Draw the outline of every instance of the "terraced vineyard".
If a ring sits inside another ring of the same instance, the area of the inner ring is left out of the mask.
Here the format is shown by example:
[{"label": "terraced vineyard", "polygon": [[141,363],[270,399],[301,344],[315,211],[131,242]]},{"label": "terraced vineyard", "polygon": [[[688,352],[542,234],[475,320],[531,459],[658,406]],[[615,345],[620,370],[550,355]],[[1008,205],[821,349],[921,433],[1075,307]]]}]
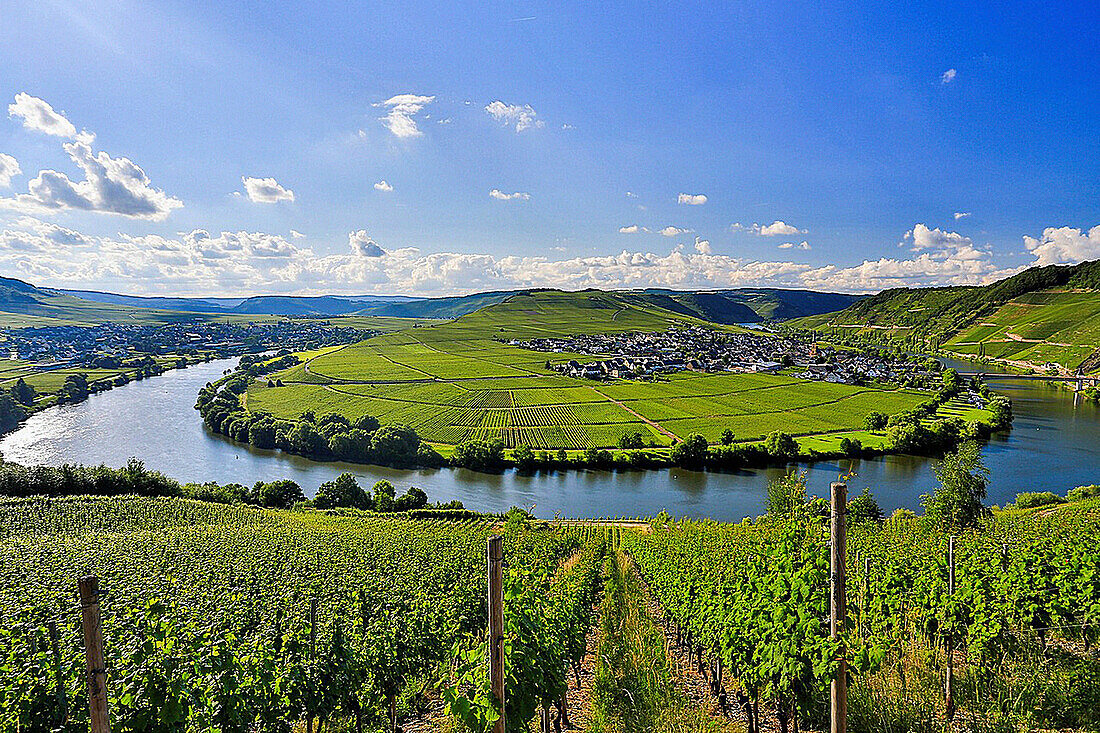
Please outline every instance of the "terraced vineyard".
[{"label": "terraced vineyard", "polygon": [[664,329],[685,317],[650,307],[642,309],[607,293],[547,293],[522,294],[449,323],[378,336],[362,343],[316,355],[303,364],[253,383],[247,392],[246,408],[294,421],[305,411],[341,413],[351,419],[370,414],[384,424],[399,423],[412,427],[425,440],[443,449],[473,439],[499,439],[508,447],[578,450],[616,446],[623,435],[639,432],[647,444],[662,446],[697,432],[716,442],[726,428],[740,440],[753,441],[779,429],[798,436],[819,435],[822,447],[838,442],[848,434],[859,437],[870,448],[882,439],[858,431],[869,411],[893,413],[912,409],[930,395],[914,391],[888,391],[757,374],[703,374],[684,372],[670,375],[666,381],[602,383],[563,377],[546,368],[547,359],[591,359],[582,355],[539,353],[509,345],[507,341],[539,335]]},{"label": "terraced vineyard", "polygon": [[945,343],[944,348],[962,354],[984,356],[1038,364],[1054,362],[1072,370],[1100,348],[1100,298],[1093,292],[1052,292],[1040,291],[1025,294],[1005,304],[992,315],[983,318],[981,322],[962,331]]}]

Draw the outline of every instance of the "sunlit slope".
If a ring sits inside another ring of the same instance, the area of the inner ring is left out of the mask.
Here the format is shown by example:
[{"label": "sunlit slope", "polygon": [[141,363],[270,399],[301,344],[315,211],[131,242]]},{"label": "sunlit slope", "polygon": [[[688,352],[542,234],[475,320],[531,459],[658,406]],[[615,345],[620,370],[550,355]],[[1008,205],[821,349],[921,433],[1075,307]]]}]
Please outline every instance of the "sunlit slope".
[{"label": "sunlit slope", "polygon": [[[291,369],[253,383],[246,398],[247,408],[294,420],[308,409],[318,415],[336,411],[353,419],[370,414],[384,423],[409,424],[425,439],[443,447],[474,439],[500,439],[509,447],[577,450],[615,446],[623,435],[639,431],[646,442],[663,446],[696,432],[715,442],[727,428],[741,441],[759,440],[776,429],[802,436],[821,435],[808,443],[825,451],[847,434],[856,435],[869,411],[897,412],[912,408],[929,396],[915,391],[888,391],[814,382],[773,375],[677,373],[657,383],[622,381],[607,383],[567,378],[547,369],[547,359],[592,359],[586,356],[532,351],[507,344],[514,338],[622,331],[660,331],[677,321],[696,322],[662,309],[639,306],[616,294],[537,292],[516,296],[446,324],[407,329],[319,355]],[[865,445],[874,446],[882,437],[859,434]]]},{"label": "sunlit slope", "polygon": [[962,354],[1004,359],[1040,367],[1051,361],[1068,370],[1095,371],[1100,365],[1100,260],[1072,266],[1053,266],[1030,269],[987,286],[887,290],[836,313],[791,320],[793,326],[819,330],[871,334],[878,338],[893,339],[913,349],[934,345]]}]

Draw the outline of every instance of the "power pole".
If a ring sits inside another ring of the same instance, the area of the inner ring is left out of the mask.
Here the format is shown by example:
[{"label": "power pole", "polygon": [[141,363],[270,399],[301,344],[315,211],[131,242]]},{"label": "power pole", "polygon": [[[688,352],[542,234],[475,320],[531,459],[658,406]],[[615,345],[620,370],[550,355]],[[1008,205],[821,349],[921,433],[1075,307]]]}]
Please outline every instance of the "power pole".
[{"label": "power pole", "polygon": [[493,535],[488,538],[487,548],[488,574],[488,594],[489,676],[492,692],[500,707],[500,716],[493,726],[492,733],[505,733],[505,705],[503,627],[503,538],[499,535]]},{"label": "power pole", "polygon": [[[831,484],[831,517],[830,578],[831,582],[830,595],[830,634],[832,639],[837,640],[841,638],[847,616],[846,601],[846,521],[847,505],[846,501],[847,487],[845,483],[835,482]],[[830,685],[830,733],[846,733],[847,701],[847,677],[846,660],[842,650],[836,674]]]}]

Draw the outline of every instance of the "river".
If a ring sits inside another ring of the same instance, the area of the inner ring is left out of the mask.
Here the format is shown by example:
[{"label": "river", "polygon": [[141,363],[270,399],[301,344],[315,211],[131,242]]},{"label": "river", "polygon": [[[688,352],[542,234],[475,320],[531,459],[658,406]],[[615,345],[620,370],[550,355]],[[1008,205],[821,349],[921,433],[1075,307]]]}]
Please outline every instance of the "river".
[{"label": "river", "polygon": [[[293,479],[311,496],[321,483],[349,470],[368,486],[385,477],[401,491],[413,484],[425,490],[433,501],[461,500],[468,508],[497,511],[516,505],[531,508],[537,516],[643,516],[666,510],[674,515],[733,521],[764,512],[766,483],[782,469],[749,470],[732,473],[702,472],[673,469],[657,471],[560,471],[527,475],[511,471],[488,475],[463,469],[401,470],[355,464],[316,462],[275,451],[256,450],[207,431],[193,405],[199,388],[235,364],[235,360],[219,360],[168,373],[91,396],[83,403],[50,408],[32,416],[19,429],[0,439],[3,458],[27,465],[72,463],[122,465],[132,456],[180,481],[254,484],[258,480]],[[1100,412],[1096,405],[1074,400],[1072,394],[1041,383],[997,380],[990,385],[1013,400],[1016,418],[1012,431],[994,437],[983,451],[992,475],[987,502],[1004,505],[1014,499],[1016,492],[1050,490],[1061,494],[1073,486],[1100,482]],[[885,512],[900,507],[919,509],[920,496],[936,486],[930,459],[910,456],[891,456],[855,462],[850,494],[869,485]],[[811,492],[827,496],[829,483],[851,469],[848,460],[805,465]]]}]

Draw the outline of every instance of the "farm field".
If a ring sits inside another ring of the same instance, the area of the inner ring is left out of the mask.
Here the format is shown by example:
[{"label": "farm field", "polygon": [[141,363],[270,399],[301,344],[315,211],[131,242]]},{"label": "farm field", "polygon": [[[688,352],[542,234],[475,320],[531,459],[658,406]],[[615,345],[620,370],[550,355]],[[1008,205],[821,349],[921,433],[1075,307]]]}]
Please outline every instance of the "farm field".
[{"label": "farm field", "polygon": [[994,314],[982,318],[979,323],[961,331],[944,344],[944,348],[958,353],[1019,361],[1039,365],[1052,361],[1071,371],[1100,347],[1100,300],[1095,293],[1037,291],[1025,294],[1003,305]]},{"label": "farm field", "polygon": [[547,369],[547,360],[591,360],[589,356],[529,351],[506,343],[512,339],[583,332],[597,333],[630,330],[665,330],[671,323],[696,321],[653,307],[640,308],[611,294],[540,292],[518,296],[447,323],[408,329],[305,358],[304,363],[251,383],[244,401],[248,410],[293,420],[309,409],[319,416],[334,411],[353,419],[370,414],[384,424],[399,423],[412,427],[423,439],[444,449],[469,440],[500,440],[508,447],[576,450],[616,447],[623,435],[638,432],[649,445],[664,446],[698,432],[714,443],[729,428],[739,441],[756,441],[777,429],[798,436],[829,435],[860,429],[870,411],[893,413],[912,409],[930,395],[914,390],[885,390],[802,380],[779,375],[675,373],[655,382],[621,381],[608,383],[568,378]]}]

